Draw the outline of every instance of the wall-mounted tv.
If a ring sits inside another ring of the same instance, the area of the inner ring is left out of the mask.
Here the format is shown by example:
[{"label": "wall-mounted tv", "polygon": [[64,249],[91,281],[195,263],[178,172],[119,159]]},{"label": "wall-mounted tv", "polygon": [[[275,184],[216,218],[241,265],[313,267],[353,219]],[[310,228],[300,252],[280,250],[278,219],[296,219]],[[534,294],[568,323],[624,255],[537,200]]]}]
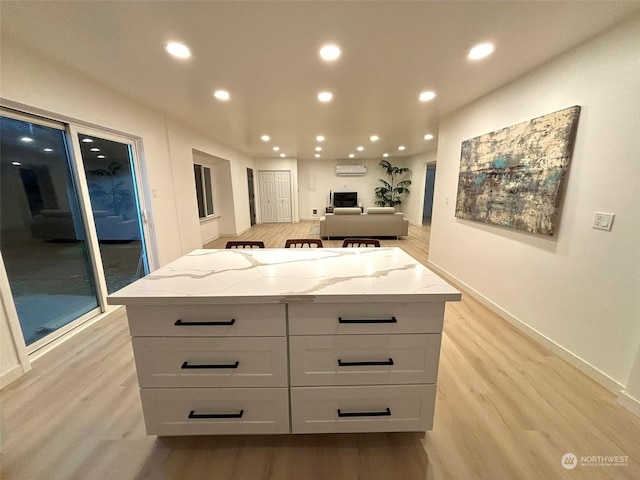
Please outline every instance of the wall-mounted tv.
[{"label": "wall-mounted tv", "polygon": [[358,205],[357,192],[334,192],[333,203],[333,207],[355,207]]}]

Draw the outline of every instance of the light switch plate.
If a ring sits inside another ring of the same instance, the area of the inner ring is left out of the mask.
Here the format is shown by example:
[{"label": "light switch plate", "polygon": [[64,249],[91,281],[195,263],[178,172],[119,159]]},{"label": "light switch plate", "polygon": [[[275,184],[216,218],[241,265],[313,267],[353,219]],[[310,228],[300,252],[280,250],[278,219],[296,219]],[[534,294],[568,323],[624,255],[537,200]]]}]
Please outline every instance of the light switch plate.
[{"label": "light switch plate", "polygon": [[616,215],[612,213],[596,212],[594,218],[592,228],[599,229],[607,231],[611,231],[612,225],[615,216]]}]

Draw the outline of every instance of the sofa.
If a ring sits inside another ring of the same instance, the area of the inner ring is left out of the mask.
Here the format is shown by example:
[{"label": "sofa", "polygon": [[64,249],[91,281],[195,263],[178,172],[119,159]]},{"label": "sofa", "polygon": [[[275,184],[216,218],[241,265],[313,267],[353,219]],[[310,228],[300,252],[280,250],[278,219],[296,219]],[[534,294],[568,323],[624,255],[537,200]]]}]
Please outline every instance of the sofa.
[{"label": "sofa", "polygon": [[394,207],[368,207],[366,213],[362,213],[360,207],[342,207],[333,209],[333,213],[329,213],[320,219],[320,238],[343,237],[396,237],[408,235],[408,221],[401,212],[396,212]]},{"label": "sofa", "polygon": [[[31,226],[33,238],[40,238],[46,241],[75,241],[84,239],[84,233],[82,224],[74,221],[74,216],[70,210],[42,210],[39,214],[34,216]],[[109,211],[101,210],[94,210],[93,214],[99,241],[128,241],[141,239],[137,218],[125,220],[122,215],[112,215]]]}]

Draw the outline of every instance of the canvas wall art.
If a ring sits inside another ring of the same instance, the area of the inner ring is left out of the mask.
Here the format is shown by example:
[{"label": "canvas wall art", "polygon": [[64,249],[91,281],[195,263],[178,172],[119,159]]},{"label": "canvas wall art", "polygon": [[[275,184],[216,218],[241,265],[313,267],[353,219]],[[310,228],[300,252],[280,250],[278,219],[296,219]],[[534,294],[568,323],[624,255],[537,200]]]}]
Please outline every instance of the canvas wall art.
[{"label": "canvas wall art", "polygon": [[531,233],[550,236],[554,235],[563,185],[571,154],[580,111],[578,105],[467,140],[462,143],[459,180],[455,217],[522,230]]}]

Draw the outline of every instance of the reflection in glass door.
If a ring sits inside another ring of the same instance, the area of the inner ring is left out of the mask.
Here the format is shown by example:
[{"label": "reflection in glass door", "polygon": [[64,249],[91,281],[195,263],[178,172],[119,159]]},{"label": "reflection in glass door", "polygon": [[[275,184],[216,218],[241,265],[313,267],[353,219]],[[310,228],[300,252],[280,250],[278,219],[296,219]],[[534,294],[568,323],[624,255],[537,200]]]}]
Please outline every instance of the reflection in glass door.
[{"label": "reflection in glass door", "polygon": [[137,194],[134,164],[133,145],[81,133],[78,137],[91,205],[108,293],[112,293],[140,278],[148,273],[148,266],[142,224],[142,218]]},{"label": "reflection in glass door", "polygon": [[98,299],[82,217],[80,212],[77,189],[73,179],[69,153],[64,126],[46,122],[38,123],[2,115],[0,120],[0,245],[14,301],[26,344],[31,345],[82,316],[98,311]]}]

